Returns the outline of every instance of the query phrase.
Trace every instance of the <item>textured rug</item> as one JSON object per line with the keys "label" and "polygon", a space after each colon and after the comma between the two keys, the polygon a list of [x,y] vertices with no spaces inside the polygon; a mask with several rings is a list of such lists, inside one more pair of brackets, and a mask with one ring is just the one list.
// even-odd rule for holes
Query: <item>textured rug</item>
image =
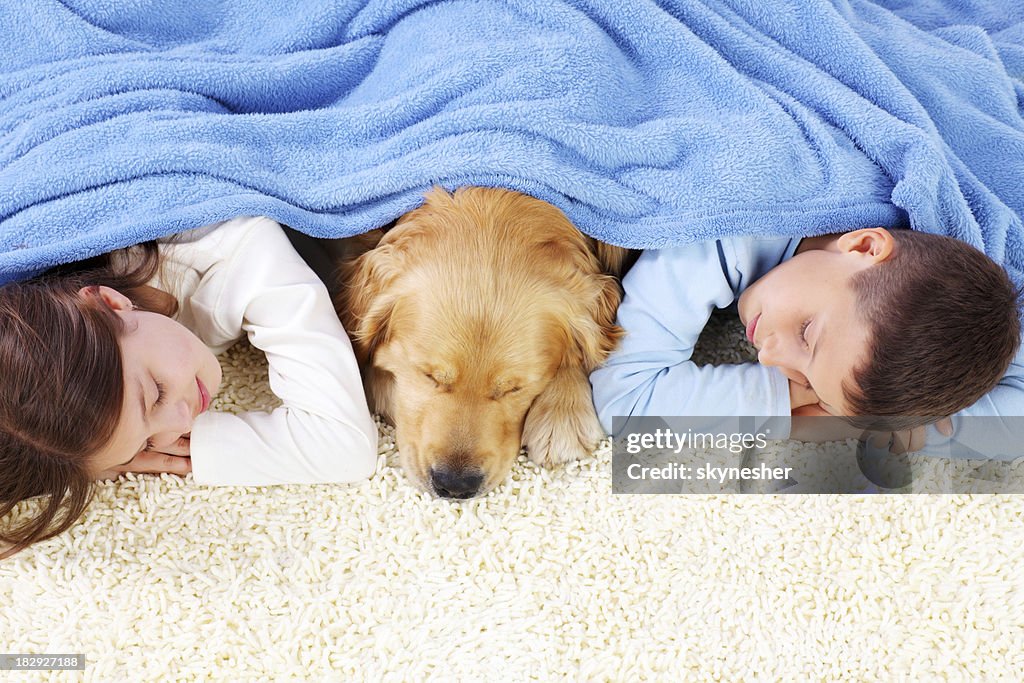
{"label": "textured rug", "polygon": [[[391,427],[381,424],[380,470],[360,485],[208,488],[174,476],[133,476],[102,486],[82,522],[65,534],[0,563],[0,650],[7,653],[82,653],[87,661],[84,671],[8,673],[10,680],[174,681],[327,680],[351,681],[704,680],[1019,680],[1024,665],[1024,497],[1004,495],[612,495],[608,441],[590,459],[549,472],[521,458],[506,483],[482,499],[452,504],[412,489],[398,468]],[[225,411],[273,406],[261,355],[242,342],[222,356],[226,382],[215,407]],[[750,356],[735,322],[718,317],[701,345],[703,361],[733,362]],[[923,482],[956,476],[957,463],[930,462]]]}

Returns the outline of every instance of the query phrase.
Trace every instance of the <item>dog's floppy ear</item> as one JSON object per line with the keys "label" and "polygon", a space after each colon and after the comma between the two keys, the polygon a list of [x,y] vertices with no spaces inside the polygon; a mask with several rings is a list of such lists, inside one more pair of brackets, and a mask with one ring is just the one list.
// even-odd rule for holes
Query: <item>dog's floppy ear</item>
{"label": "dog's floppy ear", "polygon": [[585,314],[570,322],[572,337],[578,350],[582,367],[588,373],[601,365],[616,347],[620,339],[624,334],[624,330],[615,323],[617,309],[621,299],[621,290],[617,279],[609,275],[596,273],[588,276],[583,301],[586,308]]}
{"label": "dog's floppy ear", "polygon": [[600,242],[580,232],[561,211],[552,205],[532,200],[533,254],[543,265],[545,275],[557,283],[565,295],[561,298],[561,311],[556,315],[564,340],[562,365],[575,365],[588,373],[602,364],[625,333],[615,322],[622,292],[617,275],[628,264],[629,250]]}
{"label": "dog's floppy ear", "polygon": [[603,272],[616,276],[621,276],[626,268],[629,250],[602,242],[592,238],[592,250],[601,266]]}
{"label": "dog's floppy ear", "polygon": [[346,330],[352,339],[357,358],[361,364],[367,363],[376,348],[389,339],[390,323],[397,300],[395,281],[401,271],[400,254],[393,243],[382,244],[353,260],[341,264],[339,268],[340,289],[335,301],[335,308]]}
{"label": "dog's floppy ear", "polygon": [[553,272],[561,272],[559,279],[566,287],[562,313],[558,317],[568,342],[562,364],[575,364],[588,373],[602,364],[625,333],[615,322],[622,291],[617,278],[606,273],[593,250],[593,246],[581,236],[573,239],[550,240],[541,245],[541,250],[557,256],[549,261]]}

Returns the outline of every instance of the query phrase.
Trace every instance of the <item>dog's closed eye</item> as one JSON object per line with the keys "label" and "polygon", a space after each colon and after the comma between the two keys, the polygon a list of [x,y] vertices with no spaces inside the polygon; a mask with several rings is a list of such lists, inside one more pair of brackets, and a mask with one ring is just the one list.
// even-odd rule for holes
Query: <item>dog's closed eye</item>
{"label": "dog's closed eye", "polygon": [[491,400],[499,400],[520,391],[522,387],[517,386],[507,389],[495,389],[491,396]]}
{"label": "dog's closed eye", "polygon": [[491,400],[499,400],[514,394],[522,390],[522,382],[515,380],[506,380],[499,380],[490,395]]}
{"label": "dog's closed eye", "polygon": [[449,373],[433,370],[421,370],[422,375],[432,383],[437,390],[448,391],[451,389],[453,382],[453,378]]}

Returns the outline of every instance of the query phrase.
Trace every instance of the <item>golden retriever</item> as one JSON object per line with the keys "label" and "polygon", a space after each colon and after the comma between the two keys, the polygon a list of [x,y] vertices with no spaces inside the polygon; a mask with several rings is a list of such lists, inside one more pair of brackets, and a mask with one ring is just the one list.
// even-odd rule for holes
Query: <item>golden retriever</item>
{"label": "golden retriever", "polygon": [[504,480],[523,445],[535,463],[550,465],[589,455],[605,434],[594,411],[588,374],[605,360],[623,332],[614,322],[621,294],[618,278],[628,256],[627,250],[601,243],[581,233],[555,206],[523,194],[497,189],[466,187],[451,194],[439,188],[427,193],[425,204],[400,218],[390,229],[358,238],[369,251],[340,265],[337,309],[357,351],[370,406],[394,424],[403,469],[418,486],[446,498],[469,498],[486,493]]}

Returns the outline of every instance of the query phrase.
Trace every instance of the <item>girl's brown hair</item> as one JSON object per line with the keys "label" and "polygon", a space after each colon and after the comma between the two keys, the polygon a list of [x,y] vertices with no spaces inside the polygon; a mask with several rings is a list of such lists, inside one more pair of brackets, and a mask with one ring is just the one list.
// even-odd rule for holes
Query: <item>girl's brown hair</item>
{"label": "girl's brown hair", "polygon": [[147,243],[120,254],[131,267],[120,268],[111,254],[54,269],[39,277],[0,286],[0,520],[6,519],[20,502],[40,496],[46,497],[37,514],[16,524],[8,520],[0,526],[0,559],[7,558],[32,544],[56,536],[72,526],[91,502],[94,491],[90,459],[112,436],[120,417],[123,399],[122,361],[118,340],[124,329],[120,319],[98,295],[98,285],[108,286],[128,296],[137,307],[172,315],[176,306],[170,296],[144,285],[156,274],[159,264],[157,244]]}

